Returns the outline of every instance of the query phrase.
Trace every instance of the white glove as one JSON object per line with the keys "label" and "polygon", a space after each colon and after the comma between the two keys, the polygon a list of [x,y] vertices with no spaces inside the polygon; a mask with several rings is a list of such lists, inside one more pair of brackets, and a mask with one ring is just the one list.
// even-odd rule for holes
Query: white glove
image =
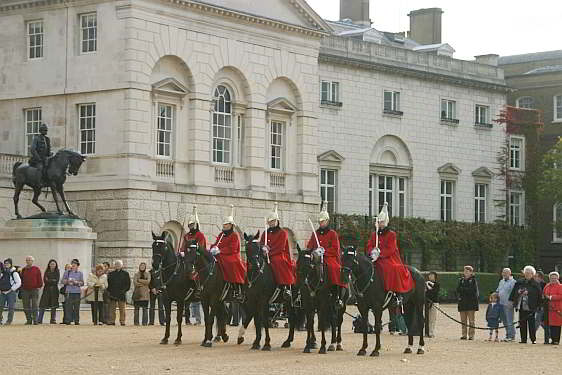
{"label": "white glove", "polygon": [[380,255],[380,249],[378,248],[374,248],[371,252],[370,256],[371,256],[372,261],[376,261],[379,257]]}
{"label": "white glove", "polygon": [[211,254],[214,256],[218,255],[220,253],[220,249],[218,247],[214,247],[210,249]]}
{"label": "white glove", "polygon": [[426,284],[428,290],[432,290],[433,288],[434,283],[431,281],[427,281]]}
{"label": "white glove", "polygon": [[319,255],[323,256],[325,253],[325,249],[322,247],[320,247],[315,250],[315,251],[317,255]]}
{"label": "white glove", "polygon": [[262,245],[262,250],[264,255],[268,255],[270,250],[269,246],[265,245],[263,247]]}
{"label": "white glove", "polygon": [[185,253],[182,251],[179,253],[181,257],[185,257]]}

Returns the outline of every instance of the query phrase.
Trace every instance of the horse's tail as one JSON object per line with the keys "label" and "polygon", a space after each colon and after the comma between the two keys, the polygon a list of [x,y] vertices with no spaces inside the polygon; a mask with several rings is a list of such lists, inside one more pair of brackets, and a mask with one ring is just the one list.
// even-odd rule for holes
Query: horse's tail
{"label": "horse's tail", "polygon": [[12,179],[15,186],[16,175],[16,171],[19,166],[23,164],[23,163],[24,162],[18,161],[14,163],[12,173]]}

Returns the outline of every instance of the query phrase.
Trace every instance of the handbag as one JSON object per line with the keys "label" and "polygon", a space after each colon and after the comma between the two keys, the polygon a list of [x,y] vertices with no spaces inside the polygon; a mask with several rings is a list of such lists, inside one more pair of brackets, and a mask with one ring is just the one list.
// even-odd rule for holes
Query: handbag
{"label": "handbag", "polygon": [[59,293],[62,295],[66,295],[66,285],[62,286],[59,290]]}
{"label": "handbag", "polygon": [[141,297],[141,292],[140,288],[135,288],[132,296],[132,300],[134,301],[138,301]]}

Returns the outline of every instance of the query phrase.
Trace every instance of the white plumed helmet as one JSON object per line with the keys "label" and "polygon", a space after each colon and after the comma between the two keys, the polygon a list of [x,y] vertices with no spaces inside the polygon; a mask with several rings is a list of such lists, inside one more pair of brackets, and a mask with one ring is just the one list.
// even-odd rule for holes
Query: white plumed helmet
{"label": "white plumed helmet", "polygon": [[318,217],[318,222],[327,221],[331,218],[330,217],[329,214],[327,210],[328,206],[328,201],[324,201],[322,205],[321,203],[321,211]]}
{"label": "white plumed helmet", "polygon": [[385,202],[378,216],[377,217],[377,222],[382,222],[387,226],[389,222],[389,215],[388,208],[388,204],[389,203]]}
{"label": "white plumed helmet", "polygon": [[278,220],[279,221],[278,207],[278,203],[276,202],[275,201],[273,211],[270,212],[267,217],[267,221],[269,222],[274,220]]}
{"label": "white plumed helmet", "polygon": [[198,227],[200,225],[199,222],[197,208],[196,204],[195,206],[194,204],[192,213],[190,216],[188,222],[188,226],[192,224],[197,224]]}
{"label": "white plumed helmet", "polygon": [[223,221],[223,225],[226,224],[230,224],[235,225],[234,216],[234,205],[231,204],[230,206],[231,208],[231,212],[229,216],[225,216]]}

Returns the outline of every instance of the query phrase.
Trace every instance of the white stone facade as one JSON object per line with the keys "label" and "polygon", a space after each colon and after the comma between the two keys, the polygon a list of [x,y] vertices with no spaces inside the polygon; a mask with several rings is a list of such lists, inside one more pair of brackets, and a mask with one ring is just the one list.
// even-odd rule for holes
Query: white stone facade
{"label": "white stone facade", "polygon": [[[311,232],[306,220],[318,211],[319,166],[338,169],[337,212],[368,214],[368,173],[399,172],[407,176],[406,215],[439,219],[439,167],[445,166],[440,173],[456,180],[454,220],[474,220],[474,172],[482,167],[494,171],[496,153],[502,142],[502,132],[495,126],[490,129],[474,128],[474,104],[489,105],[492,119],[505,102],[505,93],[492,85],[502,86],[503,77],[486,77],[489,68],[475,63],[469,75],[454,69],[459,60],[442,60],[454,66],[443,66],[439,74],[449,79],[420,78],[363,67],[343,60],[323,59],[322,55],[345,55],[341,48],[325,42],[331,28],[301,0],[264,2],[249,16],[246,2],[236,11],[236,1],[203,2],[184,0],[57,1],[9,0],[0,5],[0,55],[4,56],[0,71],[0,147],[3,156],[0,184],[0,221],[12,217],[10,166],[16,155],[26,155],[26,108],[41,108],[41,120],[49,125],[53,147],[81,149],[80,104],[95,104],[95,153],[88,156],[78,178],[70,178],[67,187],[70,204],[97,231],[96,260],[124,258],[130,269],[150,255],[150,231],[168,230],[177,236],[194,203],[198,205],[203,229],[210,240],[229,204],[236,205],[236,221],[249,231],[263,227],[263,218],[274,202],[279,200],[282,225],[292,229],[297,240],[304,240]],[[220,85],[227,88],[231,97],[230,153],[225,163],[218,162],[212,144],[220,130],[215,115],[215,91]],[[96,52],[81,53],[81,15],[96,14]],[[28,21],[43,20],[43,58],[28,59]],[[340,82],[342,108],[320,105],[321,80]],[[439,120],[439,101],[442,96],[458,101],[458,126],[443,125]],[[402,117],[382,115],[383,89],[400,90]],[[170,107],[170,134],[169,155],[158,155],[163,133],[158,132],[161,105]],[[280,141],[278,163],[272,168],[272,143]],[[21,197],[22,212],[29,215],[37,210]],[[500,189],[493,178],[488,179],[490,197]],[[272,122],[280,124],[280,139],[273,137]],[[490,198],[488,222],[493,220],[496,213]],[[390,61],[386,62],[408,69],[409,62]],[[466,82],[487,81],[479,86]]]}

